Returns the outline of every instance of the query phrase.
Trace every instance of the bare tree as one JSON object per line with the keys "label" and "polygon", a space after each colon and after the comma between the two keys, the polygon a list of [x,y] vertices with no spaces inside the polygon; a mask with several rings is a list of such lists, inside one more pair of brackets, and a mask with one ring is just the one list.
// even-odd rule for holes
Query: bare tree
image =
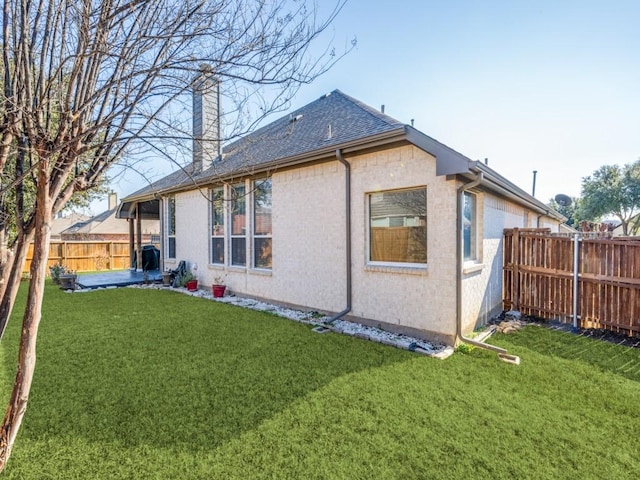
{"label": "bare tree", "polygon": [[[235,117],[232,136],[252,127],[262,117],[286,105],[301,84],[307,83],[328,69],[340,56],[328,47],[313,55],[313,47],[343,6],[341,0],[321,20],[316,3],[286,0],[33,0],[4,0],[2,23],[2,93],[0,99],[0,200],[5,195],[15,196],[15,210],[3,212],[12,216],[16,234],[7,242],[6,222],[0,218],[1,275],[0,292],[0,339],[11,314],[29,242],[34,242],[27,303],[23,316],[17,371],[10,401],[0,429],[0,472],[7,463],[27,406],[36,357],[36,342],[41,313],[52,218],[75,193],[94,188],[109,168],[142,144],[156,150],[163,137],[179,137],[171,122],[174,107],[192,87],[203,64],[221,83],[234,106],[224,113]],[[259,106],[257,118],[245,116],[249,104]],[[34,201],[24,202],[26,185],[33,189]]]}

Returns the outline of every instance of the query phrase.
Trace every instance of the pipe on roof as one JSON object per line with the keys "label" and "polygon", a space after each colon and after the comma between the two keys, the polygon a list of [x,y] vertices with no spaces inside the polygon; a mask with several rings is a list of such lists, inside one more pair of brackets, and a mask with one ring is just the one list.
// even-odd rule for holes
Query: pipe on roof
{"label": "pipe on roof", "polygon": [[524,203],[540,214],[553,218],[561,222],[566,221],[565,217],[549,208],[548,206],[532,197],[514,184],[490,169],[480,162],[476,162],[471,166],[470,171],[476,174],[482,174],[482,179],[481,183],[489,187],[498,192],[505,197],[509,198],[516,201],[521,204]]}
{"label": "pipe on roof", "polygon": [[345,254],[346,258],[346,305],[345,309],[323,322],[330,325],[350,312],[352,307],[352,272],[351,265],[352,261],[351,234],[351,167],[348,161],[345,160],[341,149],[336,149],[336,159],[345,166],[345,222],[346,250]]}

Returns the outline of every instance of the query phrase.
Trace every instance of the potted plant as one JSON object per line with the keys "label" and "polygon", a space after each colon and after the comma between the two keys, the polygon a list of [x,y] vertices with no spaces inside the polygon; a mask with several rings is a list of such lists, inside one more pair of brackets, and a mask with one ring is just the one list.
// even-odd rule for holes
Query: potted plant
{"label": "potted plant", "polygon": [[167,270],[162,273],[162,276],[163,286],[171,286],[173,278],[173,275],[171,271]]}
{"label": "potted plant", "polygon": [[178,285],[186,288],[190,291],[196,291],[198,282],[192,272],[186,271],[180,278]]}
{"label": "potted plant", "polygon": [[214,298],[220,298],[224,296],[226,288],[226,286],[224,282],[224,277],[220,276],[218,276],[214,278],[214,282],[212,286],[212,291]]}

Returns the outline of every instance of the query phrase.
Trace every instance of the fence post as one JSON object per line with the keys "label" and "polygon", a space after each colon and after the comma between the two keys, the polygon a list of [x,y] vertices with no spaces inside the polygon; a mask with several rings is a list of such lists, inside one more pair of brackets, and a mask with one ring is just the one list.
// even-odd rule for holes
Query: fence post
{"label": "fence post", "polygon": [[581,238],[579,233],[574,233],[574,260],[573,283],[573,329],[576,330],[578,329],[578,311],[579,303],[578,299],[579,293],[579,249]]}
{"label": "fence post", "polygon": [[513,256],[512,260],[513,264],[512,287],[512,310],[519,311],[519,299],[520,287],[519,270],[520,260],[519,256],[520,244],[520,237],[518,228],[513,228]]}

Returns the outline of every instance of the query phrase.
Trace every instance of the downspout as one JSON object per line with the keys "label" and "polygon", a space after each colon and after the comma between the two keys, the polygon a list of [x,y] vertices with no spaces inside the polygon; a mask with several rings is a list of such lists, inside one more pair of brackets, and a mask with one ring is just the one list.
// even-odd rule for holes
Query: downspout
{"label": "downspout", "polygon": [[549,216],[549,212],[547,211],[546,213],[538,215],[536,221],[536,228],[541,228],[540,225],[540,219],[544,217],[548,217]]}
{"label": "downspout", "polygon": [[351,311],[352,297],[352,272],[351,265],[352,261],[351,234],[351,173],[350,164],[344,158],[341,149],[336,149],[336,159],[345,166],[345,220],[346,250],[345,254],[346,258],[346,305],[345,309],[328,319],[323,323],[330,325],[337,320],[341,318]]}
{"label": "downspout", "polygon": [[484,176],[483,172],[479,172],[475,180],[468,183],[464,184],[457,189],[457,217],[456,240],[456,335],[456,339],[462,342],[485,349],[497,352],[501,359],[516,363],[516,357],[507,354],[505,349],[464,337],[462,330],[462,286],[463,264],[462,238],[463,220],[463,197],[465,192],[479,185],[483,182]]}

